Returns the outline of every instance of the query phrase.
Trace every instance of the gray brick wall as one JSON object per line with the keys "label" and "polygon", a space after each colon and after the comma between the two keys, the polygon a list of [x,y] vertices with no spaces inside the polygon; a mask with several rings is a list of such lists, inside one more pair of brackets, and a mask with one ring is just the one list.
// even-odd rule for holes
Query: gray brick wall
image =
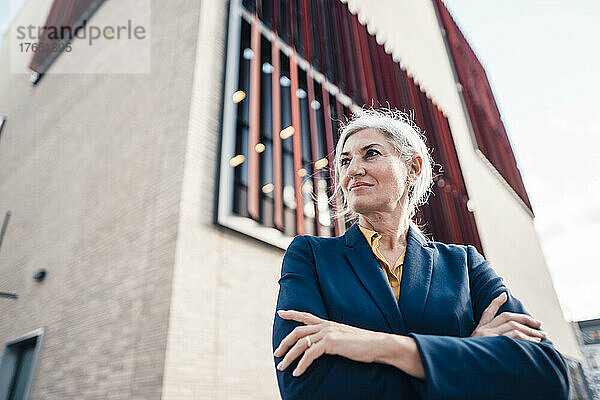
{"label": "gray brick wall", "polygon": [[[196,1],[152,1],[152,74],[45,75],[36,87],[30,86],[25,75],[10,73],[7,39],[0,50],[0,113],[9,117],[0,144],[0,215],[11,209],[12,216],[0,254],[0,289],[18,291],[19,300],[0,299],[0,344],[40,327],[47,328],[32,399],[159,399],[161,392],[177,230],[200,2]],[[49,274],[43,283],[35,283],[31,277],[38,268],[46,268]],[[106,1],[98,12],[119,12],[119,1]]]}

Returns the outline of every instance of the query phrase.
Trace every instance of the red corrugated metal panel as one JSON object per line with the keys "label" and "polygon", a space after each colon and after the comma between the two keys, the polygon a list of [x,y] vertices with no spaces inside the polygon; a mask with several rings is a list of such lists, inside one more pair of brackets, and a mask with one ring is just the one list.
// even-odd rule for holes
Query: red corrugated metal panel
{"label": "red corrugated metal panel", "polygon": [[372,99],[376,100],[377,98],[375,87],[373,70],[371,64],[371,60],[368,48],[367,39],[363,32],[362,27],[358,19],[357,15],[351,15],[350,19],[356,52],[356,56],[355,61],[357,65],[358,73],[358,79],[360,83],[362,102],[368,105],[371,104]]}
{"label": "red corrugated metal panel", "polygon": [[309,35],[309,31],[311,30],[309,23],[311,20],[310,12],[310,8],[308,5],[308,0],[300,0],[300,6],[302,10],[302,31],[304,47],[304,56],[307,60],[312,61],[312,35]]}
{"label": "red corrugated metal panel", "polygon": [[390,102],[390,106],[398,108],[400,103],[398,93],[399,89],[398,89],[393,69],[393,60],[390,55],[386,54],[383,46],[378,46],[377,51],[377,55],[382,69],[381,74],[383,82],[383,87],[385,91],[385,99]]}
{"label": "red corrugated metal panel", "polygon": [[467,110],[471,120],[478,147],[519,196],[531,211],[531,205],[515,160],[513,152],[487,77],[483,67],[449,12],[441,0],[435,0],[435,5],[442,24],[446,32],[446,36],[451,55],[460,83],[463,88],[463,96],[467,105]]}
{"label": "red corrugated metal panel", "polygon": [[345,5],[337,2],[334,2],[337,13],[338,26],[339,26],[341,34],[339,36],[340,42],[340,46],[342,50],[342,58],[341,62],[344,70],[344,90],[346,94],[354,99],[359,104],[363,102],[360,95],[360,84],[357,78],[357,65],[354,65],[358,59],[355,52],[352,39],[351,16]]}
{"label": "red corrugated metal panel", "polygon": [[372,66],[372,74],[373,90],[375,91],[374,104],[376,106],[385,106],[388,101],[390,100],[391,96],[388,96],[385,89],[388,84],[384,81],[383,70],[378,55],[378,48],[380,47],[377,42],[375,36],[369,35],[365,27],[362,28],[368,45],[369,56]]}

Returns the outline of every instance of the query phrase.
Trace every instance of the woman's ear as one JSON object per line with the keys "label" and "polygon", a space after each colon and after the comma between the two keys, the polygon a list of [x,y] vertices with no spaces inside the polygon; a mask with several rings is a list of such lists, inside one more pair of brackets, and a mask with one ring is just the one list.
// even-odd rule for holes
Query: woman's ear
{"label": "woman's ear", "polygon": [[412,157],[408,164],[408,174],[411,180],[415,180],[421,175],[422,169],[423,160],[421,156],[417,154]]}

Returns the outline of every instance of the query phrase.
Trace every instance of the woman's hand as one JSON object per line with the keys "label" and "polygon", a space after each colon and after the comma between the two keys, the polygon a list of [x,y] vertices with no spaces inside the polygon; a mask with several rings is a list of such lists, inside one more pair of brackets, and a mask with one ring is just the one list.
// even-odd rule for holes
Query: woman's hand
{"label": "woman's hand", "polygon": [[506,312],[494,317],[502,305],[507,299],[507,293],[503,292],[491,302],[489,306],[484,311],[478,325],[472,333],[470,337],[480,337],[504,335],[513,338],[524,339],[538,343],[547,337],[545,332],[535,329],[541,327],[542,322],[524,314]]}
{"label": "woman's hand", "polygon": [[294,360],[304,353],[292,375],[298,376],[305,372],[311,363],[323,354],[338,355],[357,361],[369,363],[375,361],[375,348],[383,339],[383,333],[367,330],[322,319],[309,313],[290,310],[279,310],[278,315],[283,319],[296,321],[306,324],[297,327],[284,338],[273,354],[278,357],[285,356],[277,367],[281,371],[285,370]]}

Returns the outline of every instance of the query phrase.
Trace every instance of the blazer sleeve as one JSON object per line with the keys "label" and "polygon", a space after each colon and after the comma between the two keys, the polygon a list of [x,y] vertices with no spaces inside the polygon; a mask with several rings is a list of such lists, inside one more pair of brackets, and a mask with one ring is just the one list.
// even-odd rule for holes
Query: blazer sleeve
{"label": "blazer sleeve", "polygon": [[[300,377],[293,377],[292,373],[302,356],[297,358],[285,371],[276,370],[279,388],[282,399],[333,399],[372,398],[390,398],[391,391],[398,390],[399,380],[407,382],[407,376],[401,371],[388,365],[360,363],[340,356],[323,355],[314,361]],[[330,319],[319,288],[313,253],[310,245],[305,237],[297,236],[290,245],[283,260],[281,277],[279,281],[280,288],[277,303],[277,311],[290,309],[308,312],[321,318]],[[275,314],[273,330],[273,350],[277,348],[282,340],[296,327],[303,324],[293,321],[285,320]],[[274,357],[276,366],[284,357]]]}
{"label": "blazer sleeve", "polygon": [[[523,399],[568,399],[569,391],[567,369],[563,359],[549,340],[544,340],[540,343],[500,336],[490,337],[464,338],[418,334],[410,334],[417,343],[426,375],[426,379],[420,390],[421,395],[427,399]],[[497,313],[499,314],[506,311],[527,314],[521,302],[512,296],[501,279],[472,245],[466,247],[467,253],[471,296],[475,321],[478,323],[484,310],[496,296],[503,292],[507,292],[507,300]]]}

